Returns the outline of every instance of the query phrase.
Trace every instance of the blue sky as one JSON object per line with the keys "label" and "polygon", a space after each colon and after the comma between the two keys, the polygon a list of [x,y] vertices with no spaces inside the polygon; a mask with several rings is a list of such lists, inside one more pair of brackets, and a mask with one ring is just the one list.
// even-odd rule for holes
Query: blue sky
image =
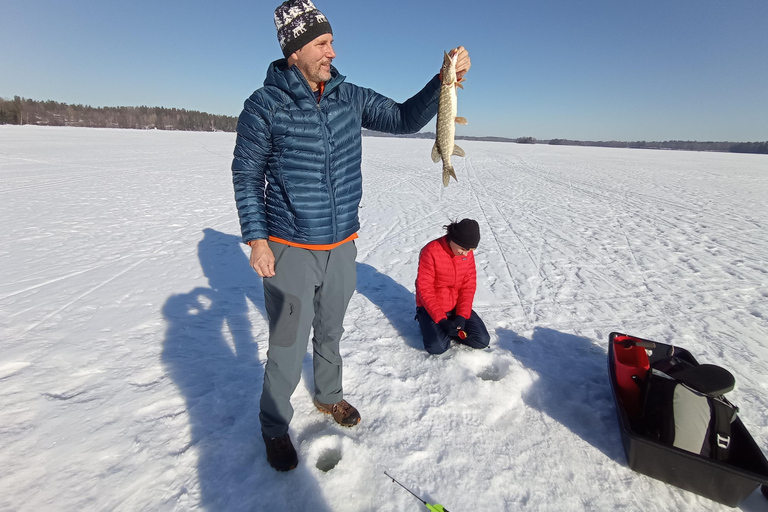
{"label": "blue sky", "polygon": [[[470,123],[457,128],[457,134],[592,140],[697,140],[766,141],[768,133],[768,0],[677,0],[489,1],[421,0],[358,1],[318,0],[315,5],[328,17],[334,29],[337,57],[334,64],[347,79],[403,102],[439,70],[443,51],[461,44],[469,50],[473,65],[463,91],[459,90],[459,111]],[[114,1],[94,0],[5,0],[0,28],[0,98],[23,97],[97,106],[144,105],[183,108],[237,116],[246,97],[262,84],[268,63],[280,56],[272,14],[279,2],[231,0],[204,2],[153,0]]]}

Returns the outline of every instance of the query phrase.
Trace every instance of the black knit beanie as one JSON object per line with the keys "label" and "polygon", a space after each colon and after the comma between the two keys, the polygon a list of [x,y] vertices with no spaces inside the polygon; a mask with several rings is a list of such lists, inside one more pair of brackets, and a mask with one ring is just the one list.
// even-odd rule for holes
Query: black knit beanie
{"label": "black knit beanie", "polygon": [[326,18],[314,5],[311,0],[286,0],[275,10],[274,17],[278,38],[283,54],[287,58],[305,45],[321,35],[328,33],[332,34],[331,26]]}
{"label": "black knit beanie", "polygon": [[465,218],[459,222],[455,222],[447,226],[447,234],[449,239],[464,249],[476,249],[480,240],[479,224],[474,220]]}

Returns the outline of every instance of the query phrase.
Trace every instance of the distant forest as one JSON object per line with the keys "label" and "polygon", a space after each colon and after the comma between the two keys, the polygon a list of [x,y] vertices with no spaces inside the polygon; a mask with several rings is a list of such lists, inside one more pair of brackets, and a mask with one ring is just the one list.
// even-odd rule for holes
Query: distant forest
{"label": "distant forest", "polygon": [[[585,141],[561,139],[539,140],[532,137],[507,138],[501,137],[481,137],[456,135],[456,140],[463,140],[497,142],[509,142],[523,144],[539,144],[603,147],[626,148],[655,149],[724,152],[768,154],[768,142],[722,142],[670,141],[658,142],[636,141],[631,142],[619,141]],[[435,132],[421,132],[416,134],[397,136],[405,138],[412,138],[435,139]],[[363,134],[369,136],[380,137],[391,136],[385,133],[364,130]]]}
{"label": "distant forest", "polygon": [[546,142],[551,145],[572,145],[629,148],[652,149],[664,149],[698,151],[713,151],[724,152],[745,153],[768,154],[768,141],[764,142],[714,142],[680,141],[648,142],[644,141],[628,142],[607,141],[589,142],[560,139],[553,139]]}
{"label": "distant forest", "polygon": [[[105,107],[95,108],[90,106],[74,105],[52,101],[37,101],[16,96],[11,100],[0,99],[0,124],[24,124],[60,126],[197,131],[216,131],[235,132],[238,118],[232,116],[214,115],[203,112],[182,109],[144,106],[136,107]],[[456,139],[531,144],[565,145],[655,149],[730,152],[768,154],[768,142],[718,142],[676,141],[653,142],[641,141],[626,142],[618,141],[584,141],[561,139],[539,140],[532,137],[507,138],[501,137],[474,137],[457,135]],[[434,133],[424,132],[405,137],[416,138],[435,138]],[[377,132],[363,130],[364,136],[391,136]]]}
{"label": "distant forest", "polygon": [[11,100],[0,99],[0,124],[21,124],[110,128],[145,129],[196,131],[218,131],[235,132],[237,124],[237,117],[210,114],[203,112],[182,109],[142,106],[136,107],[105,107],[95,108],[90,106],[74,105],[52,101],[37,101],[16,96]]}

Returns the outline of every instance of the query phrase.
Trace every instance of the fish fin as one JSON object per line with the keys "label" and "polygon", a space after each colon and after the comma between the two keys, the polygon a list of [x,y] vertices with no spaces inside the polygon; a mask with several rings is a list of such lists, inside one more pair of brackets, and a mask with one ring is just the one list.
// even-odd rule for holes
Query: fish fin
{"label": "fish fin", "polygon": [[463,85],[461,83],[457,81],[456,84],[455,82],[456,87],[464,89]]}
{"label": "fish fin", "polygon": [[450,181],[450,179],[452,176],[456,182],[457,180],[453,167],[449,165],[443,167],[443,183],[444,187],[447,187]]}
{"label": "fish fin", "polygon": [[440,161],[441,159],[439,148],[439,147],[436,141],[432,149],[431,155],[431,159],[436,163]]}
{"label": "fish fin", "polygon": [[461,157],[465,157],[465,152],[462,148],[457,145],[454,145],[454,150],[452,154],[453,155]]}
{"label": "fish fin", "polygon": [[467,125],[468,123],[465,117],[456,117],[455,119],[455,123],[462,125]]}

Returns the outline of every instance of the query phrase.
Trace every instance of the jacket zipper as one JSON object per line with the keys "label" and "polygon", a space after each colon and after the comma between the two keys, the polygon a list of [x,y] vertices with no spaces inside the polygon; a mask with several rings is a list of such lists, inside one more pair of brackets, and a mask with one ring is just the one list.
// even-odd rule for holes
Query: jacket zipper
{"label": "jacket zipper", "polygon": [[325,171],[327,187],[330,201],[331,212],[333,233],[333,237],[332,242],[336,243],[338,237],[336,214],[335,199],[331,180],[330,167],[330,150],[329,131],[327,125],[327,118],[322,109],[320,103],[323,99],[322,94],[317,103],[318,112],[320,116],[322,126],[325,151]]}

